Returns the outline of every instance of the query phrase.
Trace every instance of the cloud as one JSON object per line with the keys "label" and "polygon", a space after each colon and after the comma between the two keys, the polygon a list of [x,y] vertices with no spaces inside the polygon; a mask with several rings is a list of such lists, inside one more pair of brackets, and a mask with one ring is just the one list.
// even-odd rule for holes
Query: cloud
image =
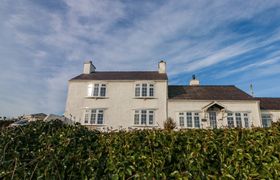
{"label": "cloud", "polygon": [[[82,0],[78,2],[74,0],[46,1],[13,1],[3,0],[0,9],[0,19],[2,23],[0,27],[0,69],[1,73],[0,82],[0,114],[15,115],[34,112],[63,113],[67,90],[67,80],[81,72],[83,60],[93,59],[98,70],[156,70],[158,60],[165,59],[168,64],[168,72],[172,83],[180,83],[188,74],[198,72],[203,77],[212,77],[217,84],[230,80],[234,83],[243,83],[246,79],[255,78],[253,73],[238,81],[233,76],[239,73],[246,73],[246,69],[255,68],[264,76],[272,76],[261,70],[262,65],[278,67],[279,61],[271,57],[279,48],[279,35],[280,25],[276,20],[280,18],[279,9],[279,1],[263,1],[259,0],[245,1],[202,1],[148,1],[142,2],[128,1],[112,1]],[[264,53],[265,61],[255,57],[244,58],[258,52]],[[224,76],[214,76],[225,71]],[[205,82],[212,83],[209,78]],[[246,58],[246,63],[242,62]],[[257,58],[258,62],[254,62]]]}

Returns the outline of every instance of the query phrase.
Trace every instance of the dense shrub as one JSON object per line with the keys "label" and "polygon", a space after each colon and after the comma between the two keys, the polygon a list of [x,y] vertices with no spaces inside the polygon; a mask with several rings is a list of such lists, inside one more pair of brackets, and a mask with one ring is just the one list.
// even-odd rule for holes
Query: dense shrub
{"label": "dense shrub", "polygon": [[261,129],[257,128],[249,130],[237,129],[171,131],[159,130],[142,130],[127,132],[100,133],[95,131],[90,131],[79,125],[71,126],[65,125],[58,121],[53,121],[48,123],[42,122],[35,122],[25,127],[9,128],[0,131],[0,179],[91,179],[120,179],[137,178],[156,179],[176,179],[181,177],[185,177],[189,179],[215,179],[218,177],[226,179],[260,179],[265,178],[276,179],[280,177],[280,124],[274,124],[272,128]]}
{"label": "dense shrub", "polygon": [[164,123],[164,129],[167,130],[172,130],[176,128],[176,123],[173,119],[169,117]]}
{"label": "dense shrub", "polygon": [[7,127],[11,124],[15,122],[14,120],[0,120],[0,130],[2,128],[6,128]]}

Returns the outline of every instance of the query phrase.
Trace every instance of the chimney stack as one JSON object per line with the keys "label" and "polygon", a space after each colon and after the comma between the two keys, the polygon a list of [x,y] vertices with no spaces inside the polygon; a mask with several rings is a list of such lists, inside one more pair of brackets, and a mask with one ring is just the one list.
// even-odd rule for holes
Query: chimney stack
{"label": "chimney stack", "polygon": [[162,74],[166,73],[166,62],[162,60],[161,60],[158,65],[158,71],[161,75]]}
{"label": "chimney stack", "polygon": [[192,75],[192,79],[189,84],[191,86],[199,86],[200,83],[198,79],[197,80],[195,75]]}
{"label": "chimney stack", "polygon": [[94,70],[96,69],[94,65],[93,66],[92,61],[87,61],[85,62],[84,63],[83,74],[90,74],[96,71]]}

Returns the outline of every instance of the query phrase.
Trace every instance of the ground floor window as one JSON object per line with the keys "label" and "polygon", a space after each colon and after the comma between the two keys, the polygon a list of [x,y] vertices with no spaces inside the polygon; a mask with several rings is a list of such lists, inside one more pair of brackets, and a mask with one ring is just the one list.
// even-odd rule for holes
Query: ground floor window
{"label": "ground floor window", "polygon": [[272,122],[272,115],[270,114],[262,114],[262,123],[263,127],[270,127]]}
{"label": "ground floor window", "polygon": [[228,112],[227,115],[227,124],[229,128],[235,128],[233,127],[242,128],[249,128],[249,117],[248,113],[234,112]]}
{"label": "ground floor window", "polygon": [[195,112],[180,112],[179,115],[179,126],[182,128],[200,128],[200,118],[199,113]]}
{"label": "ground floor window", "polygon": [[135,110],[134,115],[134,125],[146,126],[149,125],[154,125],[154,110]]}
{"label": "ground floor window", "polygon": [[84,124],[93,125],[100,125],[104,124],[104,110],[102,109],[86,109],[85,112],[84,120]]}

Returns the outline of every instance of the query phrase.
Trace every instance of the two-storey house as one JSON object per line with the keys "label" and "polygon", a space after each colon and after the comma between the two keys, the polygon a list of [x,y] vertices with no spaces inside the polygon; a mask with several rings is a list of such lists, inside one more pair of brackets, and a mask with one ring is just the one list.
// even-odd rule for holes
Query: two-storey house
{"label": "two-storey house", "polygon": [[113,128],[125,128],[130,127],[134,128],[141,127],[161,127],[164,121],[167,117],[167,90],[168,82],[165,65],[163,61],[159,63],[158,71],[150,71],[126,72],[118,71],[102,72],[96,71],[94,66],[91,61],[84,63],[84,73],[74,78],[69,81],[68,96],[66,106],[65,116],[76,122],[80,122],[82,124],[87,126]]}

